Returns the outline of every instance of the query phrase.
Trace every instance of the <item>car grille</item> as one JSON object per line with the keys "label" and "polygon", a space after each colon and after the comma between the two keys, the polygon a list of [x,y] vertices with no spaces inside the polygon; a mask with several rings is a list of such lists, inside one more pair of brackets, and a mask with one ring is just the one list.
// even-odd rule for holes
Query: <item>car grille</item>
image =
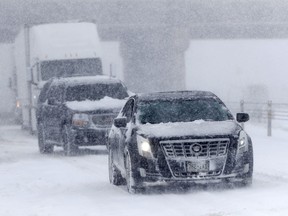
{"label": "car grille", "polygon": [[203,172],[199,173],[201,172],[188,172],[184,171],[186,172],[177,171],[173,172],[174,176],[177,177],[186,178],[188,177],[201,179],[212,176],[216,176],[221,174],[221,170],[219,171],[215,171]]}
{"label": "car grille", "polygon": [[100,126],[107,126],[111,127],[114,119],[116,116],[116,114],[102,114],[100,115],[95,115],[92,117],[92,121],[95,125]]}
{"label": "car grille", "polygon": [[223,156],[227,154],[227,150],[230,142],[230,138],[215,138],[211,139],[183,140],[178,140],[160,141],[160,143],[165,153],[165,155],[168,159],[187,158],[211,158],[216,157]]}

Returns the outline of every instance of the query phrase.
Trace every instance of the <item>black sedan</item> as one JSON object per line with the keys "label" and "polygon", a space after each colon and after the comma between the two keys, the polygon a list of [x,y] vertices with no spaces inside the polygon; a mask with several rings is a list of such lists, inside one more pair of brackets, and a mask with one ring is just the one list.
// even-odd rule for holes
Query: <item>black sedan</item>
{"label": "black sedan", "polygon": [[116,118],[110,131],[108,139],[109,163],[109,178],[111,183],[115,185],[127,184],[128,192],[133,193],[145,189],[148,185],[162,183],[185,183],[236,182],[245,185],[252,184],[253,164],[253,152],[251,139],[243,129],[238,122],[245,122],[249,120],[249,115],[245,113],[237,113],[236,121],[231,113],[221,100],[211,92],[197,91],[180,91],[178,92],[169,92],[141,94],[130,97]]}

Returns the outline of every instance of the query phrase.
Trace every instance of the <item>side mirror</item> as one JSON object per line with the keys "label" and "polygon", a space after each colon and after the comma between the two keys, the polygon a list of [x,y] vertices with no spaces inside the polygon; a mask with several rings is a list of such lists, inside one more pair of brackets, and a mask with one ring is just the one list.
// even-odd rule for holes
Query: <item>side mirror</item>
{"label": "side mirror", "polygon": [[126,127],[127,123],[127,119],[124,117],[120,118],[115,118],[113,122],[114,126],[118,128]]}
{"label": "side mirror", "polygon": [[246,122],[249,120],[249,114],[245,113],[237,113],[236,115],[236,119],[239,123]]}

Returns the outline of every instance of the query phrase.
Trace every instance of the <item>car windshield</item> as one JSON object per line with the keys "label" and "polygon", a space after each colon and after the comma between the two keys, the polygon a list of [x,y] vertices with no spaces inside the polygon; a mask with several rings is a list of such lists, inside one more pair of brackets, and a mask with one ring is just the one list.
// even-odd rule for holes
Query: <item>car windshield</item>
{"label": "car windshield", "polygon": [[114,84],[108,83],[110,84],[102,84],[84,85],[80,85],[68,87],[66,91],[66,95],[65,100],[68,101],[74,101],[95,100],[99,100],[105,97],[106,96],[117,99],[123,99],[127,97],[128,97],[127,91],[126,90],[124,86],[120,83],[112,83]]}
{"label": "car windshield", "polygon": [[191,122],[196,120],[215,121],[223,121],[233,119],[232,115],[225,106],[225,105],[216,100],[212,98],[204,98],[206,99],[183,100],[174,100],[168,101],[164,100],[152,101],[146,101],[140,102],[138,106],[139,118],[140,123],[144,124],[148,123],[155,124],[159,123],[176,122]]}
{"label": "car windshield", "polygon": [[80,75],[93,75],[102,74],[102,64],[100,59],[98,58],[92,58],[90,59],[81,59],[67,60],[63,60],[45,61],[41,63],[41,74],[42,80],[47,80],[53,77],[68,77]]}

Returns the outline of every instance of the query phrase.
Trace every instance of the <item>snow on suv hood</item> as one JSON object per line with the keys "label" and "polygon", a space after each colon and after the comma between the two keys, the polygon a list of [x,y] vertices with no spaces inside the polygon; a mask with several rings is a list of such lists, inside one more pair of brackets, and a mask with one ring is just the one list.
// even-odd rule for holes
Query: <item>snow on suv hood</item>
{"label": "snow on suv hood", "polygon": [[66,105],[69,109],[79,111],[89,111],[103,109],[108,109],[106,108],[113,109],[118,109],[120,110],[125,103],[127,101],[124,99],[115,99],[107,96],[102,99],[95,101],[86,100],[84,101],[76,101],[66,102]]}
{"label": "snow on suv hood", "polygon": [[235,134],[235,132],[239,126],[236,122],[232,120],[226,121],[215,121],[213,122],[201,120],[199,120],[192,122],[184,122],[168,123],[152,124],[148,124],[140,125],[137,133],[145,135],[149,137],[171,137],[192,136],[207,136],[224,135]]}

